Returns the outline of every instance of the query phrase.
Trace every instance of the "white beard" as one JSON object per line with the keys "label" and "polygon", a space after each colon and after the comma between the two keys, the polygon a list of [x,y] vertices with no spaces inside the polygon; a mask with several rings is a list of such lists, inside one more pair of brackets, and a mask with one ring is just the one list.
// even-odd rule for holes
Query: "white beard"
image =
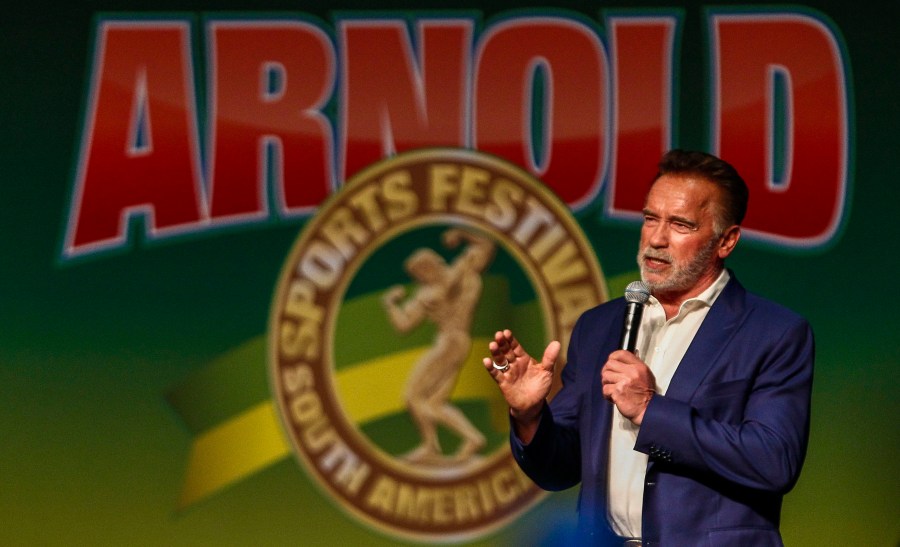
{"label": "white beard", "polygon": [[[714,253],[718,244],[719,238],[715,237],[710,240],[691,261],[685,264],[676,263],[670,254],[664,251],[655,250],[649,246],[638,252],[637,259],[641,273],[641,278],[649,287],[652,293],[660,292],[683,291],[692,288],[703,274],[709,264],[709,260]],[[672,270],[667,278],[661,281],[652,282],[647,280],[644,263],[644,258],[654,258],[666,261],[671,265]]]}

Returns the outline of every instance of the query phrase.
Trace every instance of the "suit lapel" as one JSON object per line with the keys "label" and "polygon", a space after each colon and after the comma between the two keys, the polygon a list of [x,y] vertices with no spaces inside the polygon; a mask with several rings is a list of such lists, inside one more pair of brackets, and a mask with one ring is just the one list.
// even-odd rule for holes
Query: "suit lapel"
{"label": "suit lapel", "polygon": [[688,402],[727,344],[725,343],[734,335],[745,316],[745,291],[732,272],[732,277],[712,306],[680,363],[669,385],[665,396]]}
{"label": "suit lapel", "polygon": [[[590,464],[593,468],[598,484],[598,492],[605,494],[608,480],[606,465],[608,461],[609,445],[612,423],[613,405],[603,397],[601,371],[608,355],[617,349],[619,340],[618,333],[615,329],[603,329],[607,334],[598,347],[597,359],[592,371],[592,389],[586,394],[590,399],[584,407],[588,411],[587,422],[591,432],[591,438],[586,441],[591,448]],[[623,299],[619,304],[620,309],[610,315],[617,318],[623,316],[625,307]]]}

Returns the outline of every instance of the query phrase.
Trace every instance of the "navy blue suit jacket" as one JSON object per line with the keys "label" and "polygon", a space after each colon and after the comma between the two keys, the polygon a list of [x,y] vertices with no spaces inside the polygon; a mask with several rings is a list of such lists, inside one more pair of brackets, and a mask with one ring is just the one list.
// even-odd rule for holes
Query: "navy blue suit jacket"
{"label": "navy blue suit jacket", "polygon": [[[644,492],[642,523],[644,545],[683,546],[752,546],[781,545],[779,526],[782,497],[797,481],[807,448],[814,353],[813,332],[805,319],[781,306],[747,292],[733,276],[714,303],[676,371],[665,396],[654,394],[645,413],[634,449],[649,455]],[[600,371],[609,354],[618,348],[625,305],[621,297],[585,312],[574,327],[562,376],[565,385],[543,412],[537,434],[526,447],[512,434],[512,450],[523,471],[542,488],[558,491],[580,483],[579,528],[582,538],[596,544],[614,544],[607,520],[607,469],[613,406],[603,398]]]}

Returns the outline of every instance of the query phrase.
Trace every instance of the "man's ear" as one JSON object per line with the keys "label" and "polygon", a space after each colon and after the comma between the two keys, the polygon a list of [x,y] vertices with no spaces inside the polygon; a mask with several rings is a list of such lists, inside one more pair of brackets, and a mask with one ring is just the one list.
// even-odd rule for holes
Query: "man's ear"
{"label": "man's ear", "polygon": [[717,250],[717,254],[720,259],[723,259],[730,255],[739,241],[741,234],[741,229],[739,225],[732,225],[724,231],[720,239],[719,245]]}

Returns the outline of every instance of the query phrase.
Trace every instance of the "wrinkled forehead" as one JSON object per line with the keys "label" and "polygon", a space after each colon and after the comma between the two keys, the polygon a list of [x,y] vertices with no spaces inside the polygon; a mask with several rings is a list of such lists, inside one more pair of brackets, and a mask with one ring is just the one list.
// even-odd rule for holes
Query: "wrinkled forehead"
{"label": "wrinkled forehead", "polygon": [[704,178],[688,174],[684,175],[667,174],[658,178],[651,187],[645,202],[645,208],[654,213],[663,216],[679,216],[689,218],[698,218],[707,214],[714,215],[722,200],[721,190],[713,183]]}

